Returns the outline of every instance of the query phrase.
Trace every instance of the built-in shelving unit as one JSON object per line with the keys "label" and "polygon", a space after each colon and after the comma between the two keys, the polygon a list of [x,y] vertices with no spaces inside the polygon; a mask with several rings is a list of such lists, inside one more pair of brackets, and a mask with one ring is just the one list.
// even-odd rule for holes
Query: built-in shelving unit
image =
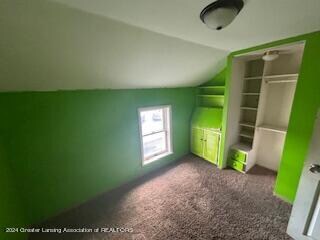
{"label": "built-in shelving unit", "polygon": [[224,104],[224,100],[225,86],[221,86],[217,85],[218,86],[202,86],[198,87],[198,93],[197,98],[198,96],[197,103],[198,101],[198,106],[205,107],[222,108]]}
{"label": "built-in shelving unit", "polygon": [[[274,61],[268,62],[264,62],[261,58],[264,53],[238,57],[240,58],[233,59],[232,81],[233,87],[230,93],[231,96],[229,108],[232,104],[232,112],[229,116],[231,126],[229,122],[231,140],[227,140],[227,144],[231,152],[228,155],[231,160],[229,166],[242,172],[246,172],[256,163],[276,171],[279,164],[288,126],[290,113],[296,85],[299,75],[299,69],[302,57],[303,49],[300,45],[289,50]],[[242,161],[232,154],[233,151],[245,152],[246,160]]]}
{"label": "built-in shelving unit", "polygon": [[[294,45],[276,49],[279,53],[279,57],[272,61],[263,61],[262,57],[266,50],[257,53],[239,56],[233,59],[230,97],[229,102],[229,108],[227,128],[229,128],[229,137],[226,141],[226,145],[229,149],[228,156],[229,160],[228,165],[233,168],[242,172],[246,172],[255,164],[277,171],[281,158],[289,123],[292,104],[297,83],[299,77],[299,73],[304,47],[304,43],[298,43]],[[245,152],[245,157],[245,161],[240,160],[244,157],[240,152]],[[238,151],[238,155],[234,154]]]}
{"label": "built-in shelving unit", "polygon": [[219,85],[218,86],[218,82],[222,84],[225,81],[218,81],[216,85],[199,86],[197,89],[196,101],[197,105],[196,109],[193,114],[192,118],[191,135],[191,152],[214,164],[219,164],[221,133],[222,116],[224,104],[225,92],[225,86]]}
{"label": "built-in shelving unit", "polygon": [[239,143],[247,146],[252,147],[255,131],[256,119],[258,108],[260,93],[260,89],[263,76],[264,62],[260,59],[254,59],[256,60],[248,61],[245,65],[243,81],[240,100],[241,104],[240,109],[240,116],[238,138]]}

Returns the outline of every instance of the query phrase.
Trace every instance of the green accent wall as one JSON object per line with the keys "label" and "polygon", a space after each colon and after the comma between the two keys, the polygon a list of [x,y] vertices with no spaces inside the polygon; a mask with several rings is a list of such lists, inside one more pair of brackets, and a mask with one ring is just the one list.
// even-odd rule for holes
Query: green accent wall
{"label": "green accent wall", "polygon": [[2,139],[0,139],[0,239],[15,240],[26,239],[28,234],[20,233],[5,233],[5,229],[10,227],[13,228],[25,226],[25,211],[20,200],[19,192],[17,190],[13,176],[11,170],[8,165],[7,156]]}
{"label": "green accent wall", "polygon": [[221,128],[222,118],[222,109],[220,108],[213,108],[197,107],[194,111],[191,122],[191,126],[193,127],[204,128],[219,129]]}
{"label": "green accent wall", "polygon": [[[305,41],[305,48],[299,78],[297,85],[289,122],[287,134],[280,166],[274,191],[276,195],[292,203],[294,201],[298,185],[304,162],[306,158],[317,112],[320,107],[320,83],[319,79],[320,73],[320,63],[319,59],[320,47],[320,31],[286,39],[231,53],[228,58],[228,64],[226,74],[227,77],[225,98],[226,98],[225,106],[228,106],[228,101],[230,85],[232,57],[236,55],[271,47],[303,41]],[[224,116],[223,129],[226,129],[227,113],[227,107],[224,107]],[[222,146],[224,146],[224,135],[223,140]],[[222,162],[220,166],[224,166]]]}
{"label": "green accent wall", "polygon": [[[51,92],[0,93],[0,107],[6,114],[0,118],[0,125],[5,125],[7,137],[5,147],[8,153],[10,165],[13,171],[26,211],[29,224],[37,223],[79,204],[148,172],[172,162],[189,153],[191,115],[195,105],[196,88],[177,88],[175,89],[114,90],[63,91]],[[138,115],[137,109],[141,107],[156,106],[159,105],[172,105],[172,120],[173,154],[142,167],[141,162]]]}

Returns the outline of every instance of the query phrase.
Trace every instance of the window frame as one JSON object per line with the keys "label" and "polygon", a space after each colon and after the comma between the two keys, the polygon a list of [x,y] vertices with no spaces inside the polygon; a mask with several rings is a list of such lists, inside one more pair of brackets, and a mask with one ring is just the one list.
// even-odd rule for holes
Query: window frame
{"label": "window frame", "polygon": [[[173,153],[172,134],[172,114],[171,105],[158,105],[160,106],[155,106],[138,108],[138,114],[139,130],[140,144],[141,158],[142,166],[144,166],[150,163],[161,159]],[[144,135],[142,133],[142,125],[141,112],[154,110],[158,110],[161,109],[164,111],[163,117],[164,121],[163,123],[164,127],[164,130],[154,132]],[[149,156],[145,159],[144,152],[143,137],[159,133],[161,133],[162,132],[166,133],[165,134],[166,146],[166,150],[162,152]]]}

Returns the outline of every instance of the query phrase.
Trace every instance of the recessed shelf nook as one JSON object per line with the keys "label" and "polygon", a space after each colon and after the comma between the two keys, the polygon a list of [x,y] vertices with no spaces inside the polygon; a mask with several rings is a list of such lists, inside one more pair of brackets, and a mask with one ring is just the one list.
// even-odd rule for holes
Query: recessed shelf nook
{"label": "recessed shelf nook", "polygon": [[[232,61],[231,80],[230,84],[232,87],[230,91],[228,120],[229,134],[226,144],[228,153],[228,165],[233,168],[241,172],[247,172],[250,168],[256,164],[277,171],[279,167],[286,136],[293,101],[296,87],[299,76],[300,67],[304,49],[304,43],[299,42],[291,45],[281,46],[276,49],[279,53],[279,57],[271,61],[263,61],[262,56],[270,49],[265,49],[234,57]],[[246,152],[240,148],[247,145]],[[241,155],[241,152],[245,152],[245,156]],[[235,155],[234,152],[239,152],[239,155]],[[244,157],[245,161],[240,160]]]}

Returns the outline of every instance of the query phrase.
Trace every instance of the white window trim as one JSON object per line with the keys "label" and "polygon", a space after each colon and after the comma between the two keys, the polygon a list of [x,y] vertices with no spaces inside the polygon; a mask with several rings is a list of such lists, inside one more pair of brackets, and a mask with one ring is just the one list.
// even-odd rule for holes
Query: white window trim
{"label": "white window trim", "polygon": [[[142,166],[144,166],[167,156],[173,154],[172,133],[172,114],[171,105],[158,105],[160,106],[156,106],[148,107],[138,108],[138,112],[139,130],[140,144],[141,158]],[[167,125],[169,120],[169,126],[165,126],[165,127],[169,133],[169,137],[167,137],[167,142],[166,140],[167,146],[167,151],[153,156],[149,159],[145,160],[144,156],[143,145],[143,140],[141,120],[141,114],[139,114],[143,111],[147,111],[160,109],[161,108],[166,108],[168,109],[168,113],[167,120],[163,123]]]}

